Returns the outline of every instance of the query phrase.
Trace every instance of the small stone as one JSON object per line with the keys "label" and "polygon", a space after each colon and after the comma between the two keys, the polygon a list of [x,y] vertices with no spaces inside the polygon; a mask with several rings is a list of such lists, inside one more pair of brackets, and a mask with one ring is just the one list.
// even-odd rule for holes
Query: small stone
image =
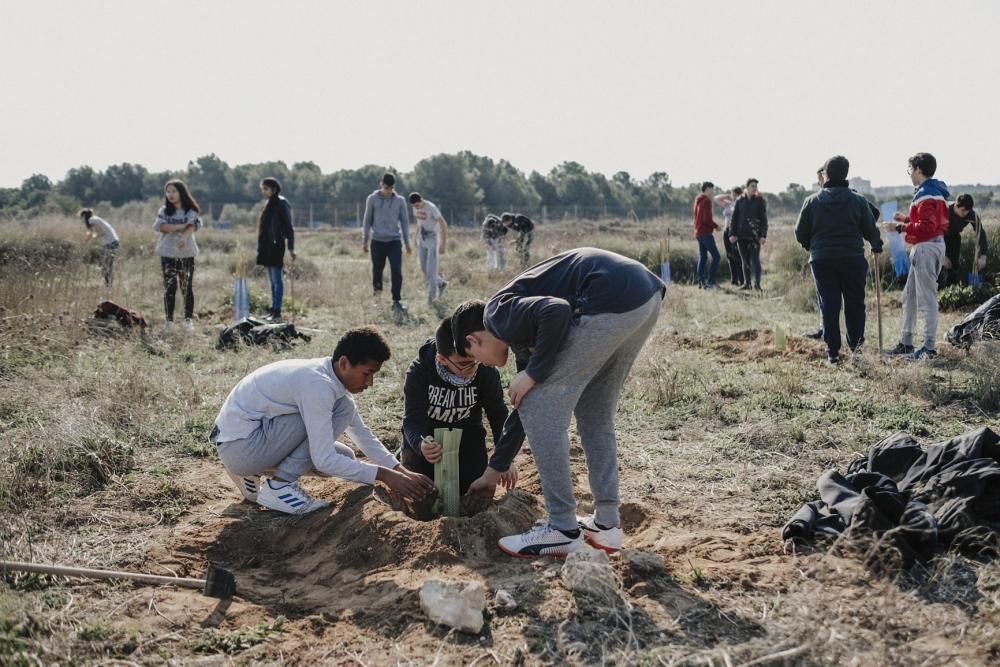
{"label": "small stone", "polygon": [[607,553],[601,550],[586,548],[572,553],[567,556],[561,571],[561,579],[566,588],[574,592],[583,593],[610,602],[618,598],[619,585],[617,577],[610,564]]}
{"label": "small stone", "polygon": [[486,605],[486,595],[485,588],[477,582],[450,582],[432,578],[423,584],[419,593],[421,608],[433,622],[440,623],[464,632],[478,633],[484,625],[483,611]]}
{"label": "small stone", "polygon": [[510,592],[504,589],[497,589],[495,596],[495,604],[497,608],[507,610],[513,610],[518,606],[516,601]]}
{"label": "small stone", "polygon": [[627,549],[622,551],[622,555],[630,575],[636,577],[648,577],[657,575],[663,573],[665,568],[663,559],[661,555],[640,550]]}

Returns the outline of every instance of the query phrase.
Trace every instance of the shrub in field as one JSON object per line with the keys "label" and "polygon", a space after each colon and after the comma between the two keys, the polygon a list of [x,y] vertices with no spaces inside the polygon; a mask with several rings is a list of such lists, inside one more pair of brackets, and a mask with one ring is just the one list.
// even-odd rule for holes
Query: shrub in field
{"label": "shrub in field", "polygon": [[998,293],[998,287],[988,281],[981,286],[975,288],[965,285],[953,285],[944,289],[939,293],[938,300],[940,309],[945,311],[966,310],[971,310],[983,303]]}
{"label": "shrub in field", "polygon": [[[310,259],[299,257],[294,262],[286,260],[284,268],[286,279],[290,278],[296,280],[319,280],[320,272],[318,266]],[[266,275],[265,267],[250,263],[254,260],[250,257],[246,267],[247,277],[265,279]],[[231,274],[236,275],[240,259],[234,257],[227,263],[227,269]],[[285,290],[287,296],[288,286],[286,281]]]}
{"label": "shrub in field", "polygon": [[63,267],[82,258],[78,250],[78,245],[69,239],[51,236],[38,236],[0,240],[0,265],[5,272],[14,269],[18,271],[30,270],[35,271],[53,269]]}

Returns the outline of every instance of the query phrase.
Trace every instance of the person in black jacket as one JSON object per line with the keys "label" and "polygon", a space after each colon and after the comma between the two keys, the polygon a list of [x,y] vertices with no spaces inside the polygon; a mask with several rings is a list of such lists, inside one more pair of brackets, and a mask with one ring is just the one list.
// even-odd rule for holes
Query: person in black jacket
{"label": "person in black jacket", "polygon": [[280,195],[281,186],[277,179],[269,177],[263,179],[260,184],[260,191],[267,201],[258,221],[258,244],[256,264],[266,267],[270,281],[272,302],[266,319],[270,321],[280,320],[283,300],[283,264],[286,242],[292,261],[296,258],[294,247],[294,232],[291,207],[287,199]]}
{"label": "person in black jacket", "polygon": [[516,251],[520,259],[522,268],[526,268],[529,264],[530,252],[530,247],[533,240],[533,234],[534,224],[526,215],[506,212],[501,215],[502,225],[518,233],[515,242]]}
{"label": "person in black jacket", "polygon": [[974,210],[974,201],[972,196],[968,194],[961,194],[948,208],[949,225],[948,230],[944,237],[945,243],[945,258],[942,264],[944,268],[941,277],[941,288],[962,283],[962,278],[959,263],[961,247],[961,235],[965,228],[971,224],[976,235],[976,242],[978,253],[974,262],[977,271],[981,272],[985,269],[988,259],[988,243],[986,234],[979,216]]}
{"label": "person in black jacket", "polygon": [[761,276],[760,249],[766,240],[768,228],[766,201],[759,192],[757,178],[747,179],[745,192],[736,202],[730,226],[730,241],[738,246],[744,273],[744,283],[740,289],[744,290],[755,289],[761,291]]}
{"label": "person in black jacket", "polygon": [[823,319],[823,333],[831,365],[840,363],[841,338],[839,321],[842,302],[844,309],[848,345],[856,354],[864,343],[865,320],[864,294],[868,267],[864,252],[864,240],[868,241],[876,255],[881,254],[883,244],[876,225],[877,216],[866,198],[850,189],[847,180],[849,162],[846,157],[837,155],[825,162],[823,190],[805,199],[795,229],[796,239],[809,253]]}
{"label": "person in black jacket", "polygon": [[[404,383],[404,411],[403,430],[404,442],[400,459],[408,469],[434,478],[434,465],[443,457],[443,447],[433,439],[435,428],[461,428],[462,434],[459,457],[459,475],[460,493],[465,494],[471,483],[483,474],[487,466],[486,432],[482,424],[484,411],[489,424],[496,450],[503,449],[516,453],[524,441],[524,432],[515,413],[509,420],[499,373],[495,368],[482,366],[474,360],[456,353],[450,318],[446,318],[439,324],[434,338],[426,341],[407,370]],[[501,485],[509,489],[517,484],[517,470],[512,466],[501,476]]]}

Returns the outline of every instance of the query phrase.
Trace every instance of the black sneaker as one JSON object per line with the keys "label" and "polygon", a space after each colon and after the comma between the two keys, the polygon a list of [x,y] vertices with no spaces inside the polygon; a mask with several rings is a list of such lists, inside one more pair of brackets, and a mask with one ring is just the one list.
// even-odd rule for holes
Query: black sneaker
{"label": "black sneaker", "polygon": [[907,359],[915,361],[927,360],[928,361],[932,360],[937,357],[937,352],[934,350],[930,350],[922,346],[921,348],[913,352],[907,356]]}
{"label": "black sneaker", "polygon": [[816,330],[812,331],[802,334],[803,337],[819,340],[823,339],[824,331],[821,327]]}
{"label": "black sneaker", "polygon": [[828,356],[828,361],[829,365],[834,366],[840,365],[842,362],[840,355]]}
{"label": "black sneaker", "polygon": [[892,355],[896,356],[901,355],[910,355],[914,353],[914,347],[911,345],[905,345],[900,342],[892,349],[886,352],[887,355]]}
{"label": "black sneaker", "polygon": [[407,308],[399,301],[393,301],[392,308],[394,311],[401,312],[406,312]]}

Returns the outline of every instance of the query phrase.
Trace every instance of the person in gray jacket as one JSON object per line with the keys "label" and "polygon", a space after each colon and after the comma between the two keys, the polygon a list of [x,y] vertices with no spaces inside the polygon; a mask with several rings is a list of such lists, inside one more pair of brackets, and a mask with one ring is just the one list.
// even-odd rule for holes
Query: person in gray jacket
{"label": "person in gray jacket", "polygon": [[404,310],[401,301],[402,275],[402,246],[405,246],[407,256],[411,254],[409,238],[409,220],[406,199],[394,191],[395,177],[392,173],[385,173],[380,180],[380,188],[367,197],[363,222],[363,238],[362,251],[368,253],[370,246],[373,272],[373,289],[376,296],[381,295],[385,262],[389,259],[391,278],[391,291],[394,310]]}
{"label": "person in gray jacket", "polygon": [[193,319],[194,306],[193,279],[195,267],[195,257],[200,253],[195,238],[195,232],[203,226],[199,216],[200,208],[183,181],[175,179],[165,183],[165,204],[159,209],[153,229],[161,235],[155,247],[156,254],[160,256],[164,283],[165,333],[172,332],[176,294],[179,285],[183,294],[184,304],[185,329],[190,332],[194,330]]}

